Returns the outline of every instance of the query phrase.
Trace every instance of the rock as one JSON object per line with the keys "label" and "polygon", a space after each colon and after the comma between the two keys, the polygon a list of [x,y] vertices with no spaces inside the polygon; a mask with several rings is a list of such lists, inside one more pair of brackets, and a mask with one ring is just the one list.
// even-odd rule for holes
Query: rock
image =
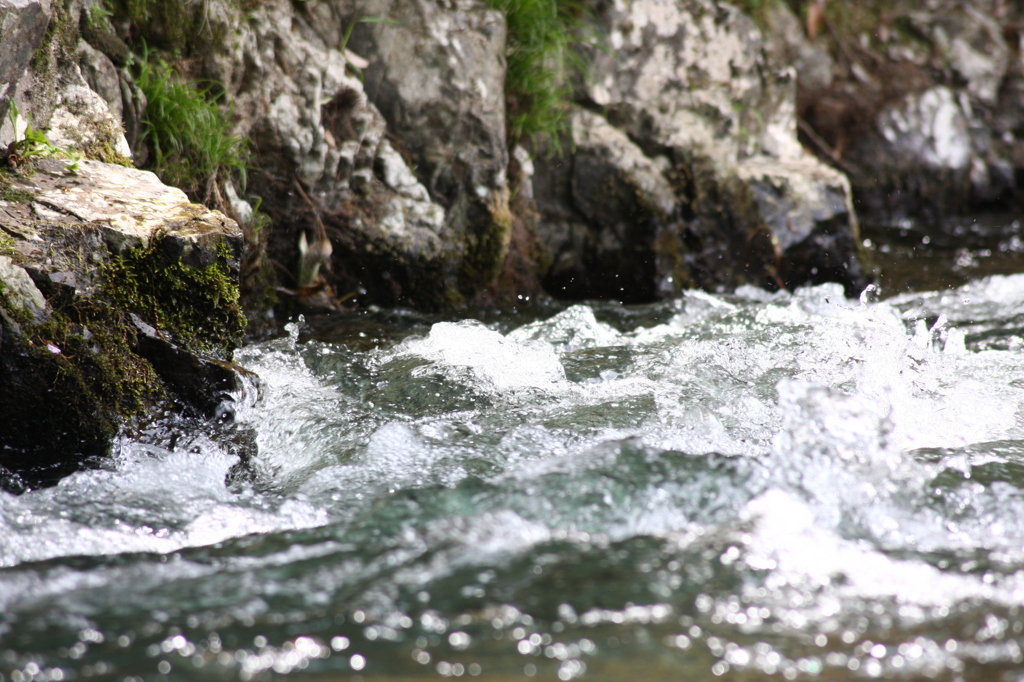
{"label": "rock", "polygon": [[[5,147],[23,134],[28,125],[37,130],[46,132],[48,141],[55,146],[91,159],[124,163],[130,159],[131,152],[121,126],[122,107],[116,107],[113,115],[107,101],[90,87],[79,64],[81,60],[86,66],[85,71],[110,100],[116,102],[117,77],[109,60],[78,39],[77,27],[82,10],[81,4],[72,2],[53,6],[49,28],[40,36],[26,35],[26,40],[35,40],[30,60],[12,58],[12,71],[6,95],[0,96],[3,111],[7,112],[5,96],[16,102],[19,115],[16,132],[6,116],[0,126],[0,146]],[[0,50],[0,59],[11,59],[6,39]]]}
{"label": "rock", "polygon": [[[738,165],[738,175],[747,185],[753,196],[759,216],[771,236],[771,246],[776,258],[774,274],[783,286],[790,287],[807,282],[818,284],[826,282],[861,283],[865,281],[862,265],[850,255],[857,253],[857,220],[852,206],[850,182],[844,174],[809,157],[791,160],[781,160],[762,157],[749,159]],[[847,293],[857,293],[854,285]]]}
{"label": "rock", "polygon": [[157,330],[132,313],[132,322],[139,332],[134,349],[139,355],[149,361],[165,384],[185,403],[198,411],[203,417],[220,421],[232,421],[238,406],[253,406],[259,397],[260,381],[257,375],[237,365],[224,361],[193,354],[170,342]]}
{"label": "rock", "polygon": [[906,161],[923,165],[938,171],[963,171],[969,167],[972,155],[972,148],[966,118],[952,91],[942,86],[937,86],[921,93],[907,96],[892,106],[882,110],[876,118],[876,125],[883,138],[888,142],[899,163]]}
{"label": "rock", "polygon": [[20,80],[28,66],[33,55],[42,44],[50,18],[50,2],[46,0],[0,0],[0,35],[4,36],[4,45],[0,52],[0,138],[3,138],[3,125],[9,126],[7,119],[9,103],[13,97]]}
{"label": "rock", "polygon": [[938,48],[940,56],[965,83],[967,93],[988,106],[996,103],[1000,86],[1006,73],[1009,61],[1009,48],[1003,36],[1003,30],[994,17],[968,3],[949,11],[935,12],[914,12],[908,16],[916,28],[931,39],[934,46]]}
{"label": "rock", "polygon": [[[1015,178],[1024,167],[1024,144],[1016,139],[1024,133],[1020,111],[1024,103],[1024,76],[1018,46],[1008,43],[1010,36],[1019,43],[1024,7],[1014,3],[936,1],[863,8],[857,23],[833,21],[832,28],[811,42],[783,3],[773,3],[768,14],[770,54],[791,59],[799,74],[799,106],[804,140],[824,161],[848,173],[858,210],[869,224],[894,224],[920,218],[926,229],[938,229],[943,215],[988,210],[1015,210],[1022,205]],[[812,49],[828,51],[833,77],[830,85],[819,77],[820,66],[799,58]]]}
{"label": "rock", "polygon": [[[103,98],[115,122],[119,125],[123,118],[124,111],[121,91],[120,80],[117,69],[111,59],[101,52],[82,40],[78,45],[79,64],[83,75],[90,89]],[[124,156],[131,156],[129,151]]]}
{"label": "rock", "polygon": [[819,45],[813,43],[807,39],[799,20],[785,2],[769,2],[765,9],[765,23],[767,27],[766,55],[772,67],[779,70],[791,67],[795,69],[798,75],[800,90],[806,93],[819,93],[827,90],[833,82],[834,61],[829,53]]}
{"label": "rock", "polygon": [[557,295],[572,298],[614,298],[622,300],[650,300],[655,297],[656,275],[652,255],[657,224],[670,218],[678,207],[675,192],[664,175],[670,164],[665,157],[651,159],[621,131],[596,114],[577,110],[572,117],[572,144],[575,150],[570,160],[549,159],[538,163],[535,194],[543,216],[540,225],[540,236],[553,255],[554,262],[544,281],[547,290]]}
{"label": "rock", "polygon": [[9,176],[12,186],[6,194],[19,200],[0,202],[0,234],[7,236],[0,262],[0,410],[0,468],[27,486],[51,483],[91,458],[104,456],[125,420],[144,419],[152,408],[173,399],[182,409],[218,419],[230,414],[235,402],[254,399],[254,383],[244,372],[228,365],[233,350],[240,342],[245,323],[238,305],[238,271],[242,242],[239,227],[221,214],[189,202],[182,191],[162,185],[152,173],[88,160],[51,159],[36,159],[31,167]]}
{"label": "rock", "polygon": [[47,138],[54,146],[78,151],[90,158],[112,161],[131,158],[131,152],[121,126],[120,118],[115,119],[103,98],[84,84],[68,84],[58,93],[57,104],[49,120]]}
{"label": "rock", "polygon": [[46,319],[48,306],[45,299],[24,268],[14,264],[10,257],[0,256],[0,292],[4,297],[5,303],[12,314],[31,322],[41,322]]}
{"label": "rock", "polygon": [[391,21],[358,24],[350,42],[352,49],[370,62],[365,72],[368,97],[382,113],[391,132],[400,138],[428,189],[446,210],[446,231],[465,245],[458,286],[462,294],[470,296],[495,277],[505,258],[511,224],[500,212],[508,201],[507,177],[508,155],[505,145],[504,79],[505,23],[501,14],[477,0],[457,0],[445,4],[422,0],[359,0],[355,17],[388,17]]}
{"label": "rock", "polygon": [[847,180],[805,153],[796,140],[796,83],[790,66],[772,71],[758,28],[733,6],[708,0],[636,0],[595,5],[596,34],[607,37],[607,44],[592,52],[593,67],[581,93],[591,111],[574,113],[570,158],[537,154],[533,187],[540,213],[540,234],[556,260],[544,283],[551,293],[576,298],[612,296],[630,302],[675,295],[691,285],[720,290],[748,283],[771,287],[794,287],[807,282],[840,281],[852,295],[866,282],[857,258],[858,229]]}
{"label": "rock", "polygon": [[227,36],[227,46],[197,46],[210,77],[225,84],[239,121],[238,132],[253,139],[258,152],[248,191],[263,197],[261,209],[275,219],[276,227],[270,241],[270,256],[282,263],[296,263],[300,231],[312,241],[321,223],[333,243],[331,266],[326,278],[340,294],[358,293],[363,300],[387,304],[412,303],[425,307],[443,307],[463,298],[458,272],[468,251],[466,235],[454,232],[445,198],[433,195],[423,181],[425,170],[412,173],[404,145],[400,153],[385,135],[389,124],[367,97],[361,80],[348,71],[346,58],[338,48],[343,38],[338,15],[358,19],[351,8],[321,3],[297,6],[270,2],[246,14],[227,4],[213,3],[209,20],[213,31]]}

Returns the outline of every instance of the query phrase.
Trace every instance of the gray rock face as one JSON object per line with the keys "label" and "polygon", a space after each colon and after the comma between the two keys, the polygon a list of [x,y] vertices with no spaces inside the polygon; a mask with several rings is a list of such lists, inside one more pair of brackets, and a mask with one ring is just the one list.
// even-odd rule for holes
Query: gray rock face
{"label": "gray rock face", "polygon": [[[504,23],[499,15],[471,2],[449,7],[429,2],[362,3],[355,6],[340,2],[293,4],[274,1],[245,14],[223,3],[212,3],[209,20],[214,33],[228,36],[226,46],[211,46],[202,53],[208,76],[225,84],[233,102],[240,132],[252,138],[258,152],[252,190],[264,198],[263,209],[277,220],[270,251],[281,262],[293,261],[300,230],[312,237],[320,222],[334,245],[330,278],[340,294],[363,292],[378,303],[443,307],[467,298],[487,284],[503,260],[504,224],[493,216],[506,206],[503,80]],[[361,81],[349,61],[369,60]],[[364,17],[390,17],[386,23],[357,23]],[[346,29],[355,22],[357,29],[343,52]]]}
{"label": "gray rock face", "polygon": [[124,118],[123,100],[118,72],[110,58],[84,41],[79,41],[78,48],[79,63],[84,77],[90,89],[102,97],[115,121],[119,124]]}
{"label": "gray rock face", "polygon": [[854,294],[864,281],[856,257],[857,228],[846,178],[804,153],[797,141],[795,75],[791,68],[771,69],[758,28],[733,6],[708,0],[636,0],[595,5],[596,33],[607,37],[607,44],[592,53],[593,65],[582,94],[589,107],[603,113],[578,112],[574,115],[571,159],[538,155],[533,188],[541,215],[541,233],[556,262],[544,283],[550,292],[572,297],[609,296],[636,301],[676,294],[687,286],[726,288],[748,283],[769,286],[794,286],[810,281],[841,281]]}
{"label": "gray rock face", "polygon": [[810,42],[783,2],[772,7],[771,53],[831,49],[832,82],[828,85],[816,75],[821,66],[795,60],[800,82],[799,106],[807,142],[824,158],[849,173],[859,210],[870,223],[889,224],[916,217],[934,225],[943,214],[1021,205],[1015,169],[1024,169],[1024,120],[1018,112],[1024,109],[1024,74],[1017,46],[1009,45],[1008,36],[1018,36],[1024,8],[1017,3],[940,0],[928,3],[895,3],[875,18],[875,27],[862,35],[845,35],[841,28]]}
{"label": "gray rock face", "polygon": [[50,2],[46,0],[0,0],[0,36],[3,36],[4,45],[0,52],[0,121],[6,121],[10,101],[33,55],[42,43],[50,17]]}
{"label": "gray rock face", "polygon": [[948,87],[938,86],[917,94],[908,95],[896,104],[879,112],[876,121],[877,129],[889,144],[897,158],[920,164],[939,171],[963,171],[969,167],[973,155],[967,120],[953,93]]}
{"label": "gray rock face", "polygon": [[508,158],[505,146],[504,77],[505,23],[501,14],[476,0],[458,0],[448,5],[429,0],[362,0],[357,5],[355,16],[389,18],[388,22],[358,24],[350,44],[353,50],[370,61],[364,73],[368,96],[383,114],[391,131],[402,140],[432,192],[450,210],[468,196],[483,203],[505,190]]}

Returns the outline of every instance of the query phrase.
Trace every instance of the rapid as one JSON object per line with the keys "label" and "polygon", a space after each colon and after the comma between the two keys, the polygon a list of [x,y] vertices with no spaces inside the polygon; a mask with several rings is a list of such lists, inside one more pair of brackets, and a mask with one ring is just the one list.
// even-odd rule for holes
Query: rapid
{"label": "rapid", "polygon": [[940,292],[909,293],[878,301],[874,286],[852,301],[834,284],[776,293],[745,287],[730,295],[689,292],[678,300],[643,306],[560,304],[531,319],[483,314],[484,321],[434,319],[402,311],[379,311],[313,329],[295,320],[284,338],[245,347],[235,359],[263,379],[261,399],[238,408],[234,429],[254,436],[258,448],[243,459],[201,428],[157,444],[125,438],[109,463],[20,496],[0,492],[0,681],[71,680],[383,679],[786,680],[1020,680],[1024,673],[1024,275],[994,276]]}

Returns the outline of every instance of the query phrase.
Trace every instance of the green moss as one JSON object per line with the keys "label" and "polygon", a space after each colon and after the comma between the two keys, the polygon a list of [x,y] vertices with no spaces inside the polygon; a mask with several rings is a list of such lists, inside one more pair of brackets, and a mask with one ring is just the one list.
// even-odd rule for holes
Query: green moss
{"label": "green moss", "polygon": [[77,52],[78,30],[63,3],[64,2],[52,2],[51,17],[43,40],[33,56],[31,66],[37,77],[55,74],[57,62],[77,62]]}
{"label": "green moss", "polygon": [[116,308],[137,313],[160,331],[188,350],[217,357],[230,358],[231,353],[241,342],[247,324],[239,303],[239,292],[230,266],[233,256],[225,244],[219,245],[215,262],[208,265],[193,267],[182,262],[166,238],[158,236],[148,248],[138,248],[112,260],[103,267],[104,291]]}
{"label": "green moss", "polygon": [[[32,191],[20,188],[16,188],[9,185],[0,183],[0,200],[4,201],[20,203],[29,203],[34,200],[35,195]],[[1,240],[3,235],[0,235]]]}
{"label": "green moss", "polygon": [[[14,247],[15,243],[15,240],[4,232],[0,230],[0,256],[6,256],[10,257],[18,254]],[[4,283],[0,280],[0,295],[3,295],[5,287]]]}
{"label": "green moss", "polygon": [[[133,352],[136,332],[126,314],[100,302],[79,300],[70,305],[57,308],[46,323],[26,330],[30,342],[37,348],[50,354],[63,372],[76,375],[84,386],[97,396],[104,408],[104,417],[110,421],[137,416],[166,396],[162,384],[149,363]],[[53,353],[49,345],[59,349],[59,354]]]}

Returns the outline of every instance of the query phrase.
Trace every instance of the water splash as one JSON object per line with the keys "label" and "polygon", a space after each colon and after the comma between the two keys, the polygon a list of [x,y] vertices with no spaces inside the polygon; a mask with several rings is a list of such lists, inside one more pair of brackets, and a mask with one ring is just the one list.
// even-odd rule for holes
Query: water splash
{"label": "water splash", "polygon": [[107,674],[212,679],[266,675],[513,676],[712,679],[733,672],[796,678],[1015,679],[1024,673],[1024,520],[1024,359],[1014,350],[1024,311],[1024,276],[975,282],[962,290],[876,300],[876,290],[850,301],[832,284],[776,294],[743,287],[732,297],[693,292],[652,312],[582,304],[508,332],[473,321],[436,323],[422,335],[371,349],[352,343],[300,342],[300,319],[283,339],[242,349],[238,360],[262,376],[263,398],[240,407],[236,420],[258,435],[247,484],[227,485],[228,473],[240,461],[200,433],[164,449],[127,442],[106,469],[77,473],[52,489],[0,497],[0,673],[7,679]]}

